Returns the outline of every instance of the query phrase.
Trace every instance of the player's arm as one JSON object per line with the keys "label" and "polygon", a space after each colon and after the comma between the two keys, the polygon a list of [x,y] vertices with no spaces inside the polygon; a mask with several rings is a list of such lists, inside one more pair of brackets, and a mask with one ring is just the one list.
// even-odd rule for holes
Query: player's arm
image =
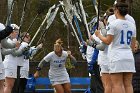
{"label": "player's arm", "polygon": [[96,30],[95,33],[96,36],[102,41],[106,44],[108,45],[112,42],[113,38],[113,37],[114,36],[109,34],[105,37],[101,35],[99,30]]}
{"label": "player's arm", "polygon": [[39,76],[39,72],[43,66],[46,62],[43,58],[38,65],[36,69],[36,71],[34,75],[35,78],[38,78]]}
{"label": "player's arm", "polygon": [[68,56],[71,60],[72,64],[76,65],[77,61],[75,57],[71,55],[71,51],[67,51],[68,55]]}

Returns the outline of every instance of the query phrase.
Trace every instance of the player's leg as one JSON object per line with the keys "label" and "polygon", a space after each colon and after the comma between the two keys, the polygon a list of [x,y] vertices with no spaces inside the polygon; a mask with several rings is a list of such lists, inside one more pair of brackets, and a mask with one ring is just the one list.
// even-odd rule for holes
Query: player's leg
{"label": "player's leg", "polygon": [[71,93],[71,84],[70,83],[67,83],[63,84],[63,85],[65,93]]}
{"label": "player's leg", "polygon": [[55,87],[56,93],[64,93],[64,89],[62,85],[60,84],[53,85],[54,89]]}
{"label": "player's leg", "polygon": [[1,70],[0,77],[0,92],[3,93],[4,93],[4,80],[5,78],[4,73],[5,75],[4,70]]}
{"label": "player's leg", "polygon": [[110,75],[109,73],[102,73],[102,80],[104,88],[104,93],[112,93],[112,85]]}
{"label": "player's leg", "polygon": [[123,76],[124,85],[125,93],[133,93],[132,81],[133,73],[125,73],[123,74],[124,78]]}
{"label": "player's leg", "polygon": [[16,71],[17,73],[16,69],[5,69],[5,82],[4,93],[11,93],[12,89],[14,85],[15,79],[17,76],[17,75]]}
{"label": "player's leg", "polygon": [[124,90],[123,86],[124,88],[123,81],[123,73],[111,73],[110,76],[111,76],[112,88],[112,93],[125,93]]}

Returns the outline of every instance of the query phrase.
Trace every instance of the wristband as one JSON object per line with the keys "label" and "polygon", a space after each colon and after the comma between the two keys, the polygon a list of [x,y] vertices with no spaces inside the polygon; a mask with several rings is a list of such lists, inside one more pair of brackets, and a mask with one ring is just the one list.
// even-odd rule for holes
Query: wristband
{"label": "wristband", "polygon": [[36,67],[36,70],[39,71],[42,69],[40,67]]}

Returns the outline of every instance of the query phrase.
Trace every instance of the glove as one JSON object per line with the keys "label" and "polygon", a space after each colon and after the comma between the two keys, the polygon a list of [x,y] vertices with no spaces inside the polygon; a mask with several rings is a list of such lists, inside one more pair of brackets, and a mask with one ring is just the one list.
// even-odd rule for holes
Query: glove
{"label": "glove", "polygon": [[93,68],[93,64],[89,63],[88,64],[88,71],[91,75],[94,74]]}
{"label": "glove", "polygon": [[37,50],[38,49],[34,47],[36,46],[34,46],[30,48],[29,53],[31,58],[36,54]]}
{"label": "glove", "polygon": [[23,54],[25,59],[29,59],[30,54],[29,51],[30,47],[28,46],[23,49]]}
{"label": "glove", "polygon": [[81,45],[79,48],[81,53],[87,54],[86,53],[87,46],[85,45]]}
{"label": "glove", "polygon": [[93,40],[90,39],[86,41],[87,43],[87,45],[92,46],[94,48],[96,48],[97,43],[95,42],[97,41]]}
{"label": "glove", "polygon": [[85,61],[86,57],[86,52],[87,46],[83,45],[82,44],[79,48],[81,53],[82,53],[82,57]]}

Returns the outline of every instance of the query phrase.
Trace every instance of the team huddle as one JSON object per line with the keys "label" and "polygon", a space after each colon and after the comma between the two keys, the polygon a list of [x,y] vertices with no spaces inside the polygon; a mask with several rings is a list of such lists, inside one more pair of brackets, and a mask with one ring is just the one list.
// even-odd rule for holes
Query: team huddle
{"label": "team huddle", "polygon": [[[135,51],[136,37],[136,27],[135,20],[128,13],[128,4],[124,2],[126,0],[116,0],[112,8],[108,9],[103,17],[99,22],[95,32],[90,34],[90,38],[85,42],[86,50],[86,58],[88,66],[88,70],[91,75],[90,93],[133,93],[132,78],[134,73],[136,72],[135,67],[135,63],[133,55]],[[25,87],[26,86],[29,73],[29,59],[33,57],[43,45],[42,43],[36,46],[30,46],[30,42],[31,38],[29,32],[24,32],[19,35],[19,27],[15,24],[6,25],[0,24],[0,38],[1,42],[0,57],[0,93],[24,93]],[[67,52],[63,47],[63,41],[58,38],[54,44],[53,51],[47,54],[40,62],[36,68],[36,71],[34,75],[35,78],[38,78],[41,70],[43,66],[46,62],[50,62],[50,68],[48,72],[48,75],[51,83],[54,88],[56,93],[71,93],[71,89],[70,78],[65,66],[66,60],[68,57],[76,65],[76,58],[72,56],[71,51],[67,50]],[[20,82],[15,83],[18,75],[19,74]],[[2,60],[2,54],[5,57]],[[19,67],[19,73],[16,73]],[[20,88],[17,91],[16,87]],[[20,83],[20,85],[17,84]]]}

